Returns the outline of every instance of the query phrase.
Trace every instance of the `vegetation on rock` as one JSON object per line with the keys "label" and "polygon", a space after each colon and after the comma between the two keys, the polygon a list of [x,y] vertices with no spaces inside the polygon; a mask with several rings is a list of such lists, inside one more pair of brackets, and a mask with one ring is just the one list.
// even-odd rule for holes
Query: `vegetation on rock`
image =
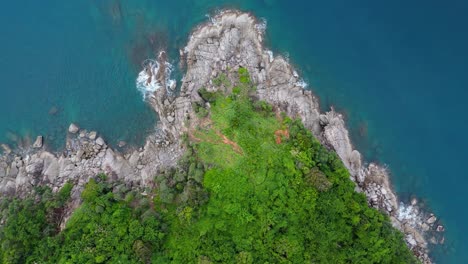
{"label": "vegetation on rock", "polygon": [[231,92],[227,95],[220,92],[212,93],[205,89],[200,90],[201,97],[210,105],[209,109],[202,103],[194,106],[200,121],[184,138],[187,150],[178,167],[164,172],[155,177],[155,187],[142,194],[127,188],[124,184],[109,183],[102,176],[90,181],[82,193],[83,203],[74,213],[63,231],[58,232],[56,215],[65,204],[70,187],[53,196],[49,190],[36,193],[32,198],[5,203],[2,208],[0,263],[256,263],[416,263],[415,258],[403,241],[403,235],[392,226],[387,216],[368,206],[364,194],[357,193],[347,171],[336,154],[323,147],[298,119],[290,119],[264,102],[254,100],[252,96],[255,90],[245,69],[238,70],[238,83],[232,88],[227,75],[220,75],[215,83]]}
{"label": "vegetation on rock", "polygon": [[267,103],[255,101],[249,96],[255,89],[251,84],[246,69],[240,68],[239,73],[239,82],[232,90],[232,94],[227,96],[211,95],[202,97],[210,99],[211,108],[209,120],[188,136],[198,163],[203,163],[205,170],[203,185],[210,195],[207,203],[197,208],[184,207],[182,216],[171,221],[171,230],[165,246],[170,259],[176,263],[374,263],[406,263],[417,262],[405,244],[401,233],[392,227],[387,216],[368,206],[364,194],[357,193],[347,171],[336,154],[325,149],[300,122],[273,111]]}

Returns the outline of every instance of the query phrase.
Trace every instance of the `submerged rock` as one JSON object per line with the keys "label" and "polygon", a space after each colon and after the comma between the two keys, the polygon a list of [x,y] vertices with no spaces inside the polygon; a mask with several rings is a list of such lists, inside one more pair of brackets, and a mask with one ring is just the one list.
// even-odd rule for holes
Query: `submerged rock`
{"label": "submerged rock", "polygon": [[48,114],[51,115],[56,115],[59,111],[59,109],[55,106],[53,106],[49,109]]}
{"label": "submerged rock", "polygon": [[126,146],[128,144],[124,141],[119,141],[118,143],[118,147],[122,148]]}

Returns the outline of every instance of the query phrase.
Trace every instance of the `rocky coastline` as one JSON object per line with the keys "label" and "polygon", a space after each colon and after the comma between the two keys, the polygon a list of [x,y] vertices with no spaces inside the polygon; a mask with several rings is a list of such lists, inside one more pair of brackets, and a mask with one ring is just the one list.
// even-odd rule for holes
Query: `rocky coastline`
{"label": "rocky coastline", "polygon": [[[70,124],[65,149],[57,154],[45,150],[43,137],[39,136],[29,149],[16,150],[2,144],[4,154],[0,158],[0,195],[4,196],[9,195],[24,196],[36,185],[47,185],[56,191],[68,181],[74,182],[69,213],[80,204],[80,193],[88,179],[103,171],[113,179],[119,179],[131,186],[145,187],[153,185],[153,177],[167,168],[177,166],[177,162],[184,152],[182,136],[197,124],[198,118],[194,111],[193,104],[202,102],[197,90],[203,87],[209,91],[229,88],[213,85],[212,80],[222,75],[233,80],[237,78],[236,73],[239,67],[247,68],[257,89],[257,98],[273,105],[276,110],[284,112],[291,117],[300,117],[305,126],[326,146],[336,152],[350,172],[351,178],[356,184],[356,191],[366,193],[369,205],[382,211],[389,215],[393,225],[404,233],[407,244],[422,263],[433,263],[429,257],[428,244],[443,243],[443,226],[438,224],[436,216],[427,213],[419,208],[415,199],[408,205],[401,204],[391,186],[388,170],[374,163],[366,164],[359,151],[355,150],[352,146],[343,116],[332,109],[324,113],[320,111],[319,100],[310,90],[306,90],[301,79],[288,60],[281,56],[275,56],[263,46],[263,36],[265,28],[253,15],[234,10],[225,10],[216,15],[207,23],[200,25],[193,31],[185,48],[180,50],[180,62],[185,71],[178,96],[172,90],[175,85],[166,83],[169,79],[164,67],[159,67],[157,73],[147,74],[148,82],[157,82],[161,88],[154,91],[146,99],[159,116],[160,120],[157,125],[157,132],[148,136],[144,147],[133,149],[128,146],[116,149],[111,148],[97,132],[81,129],[75,124]],[[160,52],[157,60],[161,66],[166,64],[166,53]]]}

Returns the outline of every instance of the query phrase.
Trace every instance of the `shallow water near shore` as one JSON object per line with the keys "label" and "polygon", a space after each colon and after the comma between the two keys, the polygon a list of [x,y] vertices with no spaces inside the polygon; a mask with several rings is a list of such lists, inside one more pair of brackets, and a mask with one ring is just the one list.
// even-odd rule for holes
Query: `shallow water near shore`
{"label": "shallow water near shore", "polygon": [[[464,165],[468,140],[462,135],[468,128],[468,119],[463,108],[468,78],[464,72],[468,65],[468,37],[465,32],[467,4],[459,1],[439,5],[434,1],[417,1],[410,4],[399,0],[384,4],[373,1],[300,1],[295,4],[276,0],[252,1],[139,1],[89,0],[68,2],[58,1],[39,2],[29,0],[5,3],[0,13],[1,50],[0,61],[0,141],[13,145],[26,136],[46,135],[46,143],[57,149],[62,145],[70,122],[75,122],[84,128],[98,130],[112,145],[121,139],[133,144],[142,144],[146,135],[153,130],[157,118],[134,85],[143,60],[155,57],[160,48],[166,49],[173,65],[177,66],[178,49],[183,47],[192,28],[207,19],[205,15],[221,7],[233,7],[252,12],[267,21],[267,45],[277,54],[286,54],[320,99],[324,110],[331,106],[346,114],[354,142],[369,160],[375,160],[388,165],[392,173],[392,181],[401,197],[408,199],[412,195],[422,198],[446,226],[446,244],[433,250],[436,263],[468,263],[468,226],[464,223],[468,216],[464,189],[468,182]],[[174,78],[180,80],[180,72],[174,71]]]}

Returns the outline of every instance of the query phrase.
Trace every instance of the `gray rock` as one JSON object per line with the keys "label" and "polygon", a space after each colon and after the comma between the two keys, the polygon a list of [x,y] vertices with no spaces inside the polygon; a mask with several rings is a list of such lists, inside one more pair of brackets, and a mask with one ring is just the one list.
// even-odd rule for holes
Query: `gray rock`
{"label": "gray rock", "polygon": [[8,177],[13,178],[15,178],[17,175],[19,171],[18,168],[17,168],[15,163],[13,162],[10,167],[9,171],[8,172]]}
{"label": "gray rock", "polygon": [[99,136],[96,140],[96,144],[98,144],[100,146],[104,146],[105,145],[105,141],[100,137]]}
{"label": "gray rock", "polygon": [[76,124],[72,123],[71,123],[68,129],[68,132],[74,134],[78,132],[79,130],[79,128]]}
{"label": "gray rock", "polygon": [[90,133],[89,131],[88,138],[91,140],[95,140],[97,136],[97,132],[95,131],[91,131]]}
{"label": "gray rock", "polygon": [[134,151],[130,157],[129,160],[129,162],[132,167],[136,167],[138,163],[139,159],[139,153],[136,151]]}
{"label": "gray rock", "polygon": [[173,83],[172,81],[169,87],[172,91],[173,90],[176,88],[176,84],[178,84],[174,81]]}
{"label": "gray rock", "polygon": [[33,148],[41,148],[43,145],[43,136],[37,136],[37,137],[34,143],[33,144]]}
{"label": "gray rock", "polygon": [[44,159],[44,164],[43,175],[50,181],[48,182],[54,183],[60,173],[60,170],[59,163],[56,157],[49,153],[43,153],[40,157]]}
{"label": "gray rock", "polygon": [[413,247],[417,245],[417,243],[415,239],[411,236],[406,239],[407,243],[411,245]]}
{"label": "gray rock", "polygon": [[121,156],[110,149],[107,149],[105,157],[103,159],[102,165],[103,169],[108,170],[110,170],[111,173],[115,173],[118,177],[118,178],[123,179],[127,177],[134,178],[133,171],[129,164],[127,160],[126,160]]}
{"label": "gray rock", "polygon": [[84,153],[84,152],[81,148],[76,154],[76,156],[75,156],[78,161],[80,161]]}
{"label": "gray rock", "polygon": [[387,190],[384,188],[382,188],[381,191],[382,195],[386,195],[387,194]]}
{"label": "gray rock", "polygon": [[431,225],[435,223],[437,219],[434,215],[431,215],[426,221],[427,223]]}
{"label": "gray rock", "polygon": [[3,150],[4,153],[6,154],[10,154],[12,151],[10,147],[6,144],[2,144],[0,145]]}
{"label": "gray rock", "polygon": [[126,146],[128,144],[124,141],[119,141],[118,143],[118,147],[122,148]]}
{"label": "gray rock", "polygon": [[425,232],[429,231],[430,227],[428,224],[424,223],[422,223],[421,226],[422,230]]}
{"label": "gray rock", "polygon": [[42,173],[43,165],[43,160],[40,159],[36,159],[26,166],[26,173],[36,176],[41,174]]}
{"label": "gray rock", "polygon": [[30,183],[30,178],[32,177],[28,177],[27,173],[23,171],[25,170],[22,167],[22,171],[21,169],[16,176],[15,181],[16,188],[17,190],[23,188]]}
{"label": "gray rock", "polygon": [[324,126],[328,125],[329,122],[327,116],[323,114],[322,113],[319,117],[319,121],[322,126]]}

